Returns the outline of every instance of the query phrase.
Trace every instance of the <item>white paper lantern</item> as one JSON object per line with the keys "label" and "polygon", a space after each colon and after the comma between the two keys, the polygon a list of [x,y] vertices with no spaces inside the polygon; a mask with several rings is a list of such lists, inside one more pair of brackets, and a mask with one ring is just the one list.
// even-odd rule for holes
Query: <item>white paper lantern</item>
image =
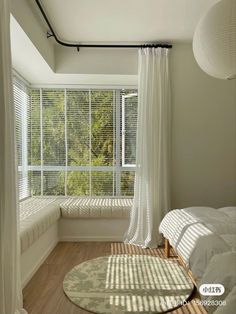
{"label": "white paper lantern", "polygon": [[196,28],[193,40],[193,50],[195,58],[197,62],[203,71],[214,77],[224,79],[232,79],[236,78],[236,0],[221,0],[211,7],[205,15],[200,20]]}

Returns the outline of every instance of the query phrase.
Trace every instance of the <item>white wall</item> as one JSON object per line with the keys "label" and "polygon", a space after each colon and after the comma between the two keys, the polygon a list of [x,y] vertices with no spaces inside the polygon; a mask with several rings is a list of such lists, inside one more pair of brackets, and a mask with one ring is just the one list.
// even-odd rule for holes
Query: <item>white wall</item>
{"label": "white wall", "polygon": [[[55,61],[53,41],[47,39],[46,34],[47,29],[44,22],[40,23],[36,13],[35,14],[36,7],[34,1],[24,0],[11,0],[11,12],[17,21],[26,33],[27,35],[50,67],[53,71],[55,67]],[[26,47],[23,46],[17,53],[24,55]]]}
{"label": "white wall", "polygon": [[81,48],[79,52],[77,52],[76,48],[57,47],[56,52],[56,73],[68,73],[91,74],[121,75],[137,75],[138,63],[138,53],[136,49],[112,49],[114,48],[107,49],[99,48],[93,49],[85,48]]}
{"label": "white wall", "polygon": [[196,63],[192,53],[191,45],[174,45],[171,58],[172,100],[172,108],[173,112],[172,123],[172,176],[171,180],[172,192],[172,206],[176,208],[197,205],[221,206],[232,205],[236,205],[236,80],[232,81],[226,81],[215,79],[207,75],[200,69]]}

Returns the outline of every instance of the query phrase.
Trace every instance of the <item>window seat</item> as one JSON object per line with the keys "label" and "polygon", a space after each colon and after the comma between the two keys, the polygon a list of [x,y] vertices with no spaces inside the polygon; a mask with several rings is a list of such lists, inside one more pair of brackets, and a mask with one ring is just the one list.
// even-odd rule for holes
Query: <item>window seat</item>
{"label": "window seat", "polygon": [[61,218],[78,219],[117,219],[128,218],[129,216],[133,200],[132,198],[104,198],[99,197],[95,198],[73,197],[32,197],[25,200],[20,203],[20,227],[21,249],[21,253],[25,252],[32,244],[38,240],[40,236],[48,230],[55,222]]}
{"label": "window seat", "polygon": [[132,198],[100,198],[70,197],[64,197],[58,196],[52,197],[46,196],[42,197],[40,196],[27,199],[20,202],[20,230],[21,252],[21,274],[23,287],[27,284],[37,270],[59,241],[122,241],[124,234],[128,227],[128,220],[130,209],[132,205]]}
{"label": "window seat", "polygon": [[40,236],[44,233],[59,219],[61,215],[60,210],[60,205],[61,199],[52,198],[48,197],[33,197],[20,202],[20,233],[21,249],[21,253],[25,252],[32,244],[38,240]]}
{"label": "window seat", "polygon": [[99,197],[95,198],[87,198],[78,197],[74,198],[69,198],[60,204],[61,212],[63,218],[76,218],[74,219],[83,218],[128,218],[131,210],[133,199],[131,198],[103,198]]}

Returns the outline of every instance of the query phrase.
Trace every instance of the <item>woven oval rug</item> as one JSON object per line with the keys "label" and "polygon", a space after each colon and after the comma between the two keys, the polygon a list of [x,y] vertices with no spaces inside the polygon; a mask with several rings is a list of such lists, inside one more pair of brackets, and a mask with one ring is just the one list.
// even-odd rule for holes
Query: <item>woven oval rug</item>
{"label": "woven oval rug", "polygon": [[145,255],[111,255],[86,261],[76,266],[65,276],[63,284],[64,292],[72,302],[84,309],[94,313],[107,313],[111,314],[116,313],[162,313],[178,307],[189,298],[193,291],[194,286],[191,280],[182,266],[173,261]]}

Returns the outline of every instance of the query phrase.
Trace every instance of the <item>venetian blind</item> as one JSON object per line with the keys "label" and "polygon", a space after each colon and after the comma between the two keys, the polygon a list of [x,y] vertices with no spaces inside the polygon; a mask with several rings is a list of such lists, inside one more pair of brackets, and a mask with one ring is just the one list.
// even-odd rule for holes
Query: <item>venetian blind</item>
{"label": "venetian blind", "polygon": [[121,195],[133,195],[134,191],[135,165],[136,167],[136,141],[137,119],[138,97],[136,90],[128,90],[126,89],[121,91],[120,96],[120,114],[121,120],[120,124],[121,130],[120,136],[121,140],[121,170],[122,168],[121,177]]}
{"label": "venetian blind", "polygon": [[16,77],[14,77],[13,84],[14,101],[15,109],[16,133],[16,151],[17,155],[18,177],[18,183],[19,199],[21,200],[29,196],[30,196],[30,183],[28,169],[28,153],[29,141],[28,132],[29,128],[30,102],[30,91],[26,84],[22,81]]}
{"label": "venetian blind", "polygon": [[[78,89],[36,89],[32,91],[31,104],[31,149],[30,164],[32,189],[34,195],[45,195],[100,196],[133,195],[134,168],[122,169],[121,154],[122,147],[121,140],[122,95],[130,94],[127,90],[95,89],[82,90]],[[129,109],[130,117],[127,123],[136,123],[135,112]],[[130,140],[134,139],[131,131]],[[134,113],[134,119],[130,118]]]}

